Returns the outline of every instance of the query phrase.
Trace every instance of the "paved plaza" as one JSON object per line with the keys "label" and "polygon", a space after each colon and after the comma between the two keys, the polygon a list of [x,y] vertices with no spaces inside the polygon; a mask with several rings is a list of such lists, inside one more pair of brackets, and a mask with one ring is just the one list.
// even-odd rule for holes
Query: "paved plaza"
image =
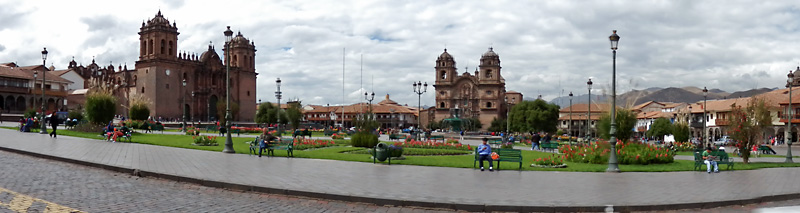
{"label": "paved plaza", "polygon": [[[0,149],[131,173],[135,170],[141,175],[191,182],[209,186],[348,201],[376,203],[382,205],[434,207],[476,211],[604,211],[609,204],[616,210],[654,210],[710,207],[751,203],[767,200],[795,199],[800,197],[800,185],[794,181],[800,174],[800,168],[777,168],[708,174],[704,172],[628,173],[549,172],[505,170],[497,172],[482,172],[472,169],[378,164],[312,159],[273,157],[260,158],[243,154],[233,154],[129,143],[111,143],[99,140],[62,136],[55,140],[45,135],[1,129]],[[784,160],[781,158],[757,158],[757,160]]]}

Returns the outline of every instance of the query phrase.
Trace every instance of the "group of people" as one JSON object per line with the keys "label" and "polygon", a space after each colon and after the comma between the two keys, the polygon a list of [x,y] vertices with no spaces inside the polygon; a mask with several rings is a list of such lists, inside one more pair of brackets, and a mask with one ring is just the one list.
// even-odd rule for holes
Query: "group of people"
{"label": "group of people", "polygon": [[543,133],[545,134],[537,133],[533,133],[532,131],[531,136],[531,150],[540,150],[540,143],[550,143],[552,137],[550,133]]}
{"label": "group of people", "polygon": [[[33,128],[39,127],[34,125],[34,123],[38,121],[31,117],[27,118],[24,118],[20,119],[19,124],[20,124],[19,129],[20,132],[30,132],[32,127]],[[57,137],[57,127],[61,122],[61,121],[56,114],[56,112],[55,111],[50,114],[49,122],[52,130],[49,134],[50,137],[55,138]],[[45,121],[41,121],[39,122],[43,122]]]}
{"label": "group of people", "polygon": [[104,134],[106,136],[106,140],[114,142],[116,142],[118,137],[126,135],[130,133],[130,129],[126,126],[126,123],[122,122],[120,127],[116,127],[113,122],[112,120],[107,126],[103,128],[103,136]]}

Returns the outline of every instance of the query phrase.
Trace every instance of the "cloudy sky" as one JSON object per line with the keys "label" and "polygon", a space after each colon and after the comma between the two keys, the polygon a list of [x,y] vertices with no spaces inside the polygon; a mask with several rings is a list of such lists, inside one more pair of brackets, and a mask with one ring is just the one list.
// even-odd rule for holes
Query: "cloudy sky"
{"label": "cloudy sky", "polygon": [[[95,55],[99,64],[128,64],[130,69],[138,58],[138,31],[143,21],[153,18],[159,10],[171,21],[176,21],[179,32],[178,50],[199,54],[206,50],[210,41],[221,51],[226,25],[255,42],[257,50],[258,98],[274,102],[275,78],[280,77],[285,98],[300,99],[305,104],[342,104],[343,48],[345,62],[344,103],[363,101],[363,91],[375,91],[377,102],[387,94],[401,104],[417,105],[417,95],[412,92],[412,81],[433,82],[435,60],[445,47],[453,55],[461,73],[467,66],[471,73],[478,64],[481,55],[491,46],[500,56],[507,89],[522,92],[528,100],[541,94],[546,101],[573,91],[577,95],[587,93],[585,82],[591,77],[595,84],[594,94],[602,94],[611,84],[612,57],[608,37],[616,29],[621,38],[617,55],[618,93],[652,87],[681,87],[688,86],[716,88],[730,92],[765,87],[771,88],[784,86],[787,72],[800,64],[800,2],[796,1],[530,1],[398,1],[241,1],[237,0],[215,1],[51,1],[0,1],[0,62],[16,62],[21,65],[41,64],[41,47],[47,47],[50,53],[47,64],[63,70],[72,58],[86,66]],[[423,105],[434,105],[433,87],[421,97]]]}

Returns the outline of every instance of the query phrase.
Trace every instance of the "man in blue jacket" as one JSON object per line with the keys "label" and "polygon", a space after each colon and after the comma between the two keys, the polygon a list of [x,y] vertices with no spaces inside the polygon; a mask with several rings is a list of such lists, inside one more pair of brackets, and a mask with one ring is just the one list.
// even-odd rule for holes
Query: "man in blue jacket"
{"label": "man in blue jacket", "polygon": [[488,144],[487,145],[488,139],[483,137],[482,141],[483,143],[477,147],[479,158],[479,164],[482,172],[483,171],[484,171],[483,161],[488,159],[489,165],[489,171],[492,172],[493,170],[493,166],[492,159],[490,155],[492,153],[491,148]]}

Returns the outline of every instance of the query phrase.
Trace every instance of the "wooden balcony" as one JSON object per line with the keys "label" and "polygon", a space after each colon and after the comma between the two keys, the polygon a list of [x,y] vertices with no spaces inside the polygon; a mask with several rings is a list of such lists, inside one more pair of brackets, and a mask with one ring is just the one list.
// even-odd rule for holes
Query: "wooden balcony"
{"label": "wooden balcony", "polygon": [[[67,91],[57,90],[45,90],[45,95],[47,96],[66,97],[67,95]],[[35,88],[33,91],[32,89],[32,94],[36,95],[40,95],[42,94],[42,90],[40,89],[36,90]]]}
{"label": "wooden balcony", "polygon": [[14,87],[0,86],[0,92],[9,93],[28,94],[30,89],[31,88],[19,87]]}

